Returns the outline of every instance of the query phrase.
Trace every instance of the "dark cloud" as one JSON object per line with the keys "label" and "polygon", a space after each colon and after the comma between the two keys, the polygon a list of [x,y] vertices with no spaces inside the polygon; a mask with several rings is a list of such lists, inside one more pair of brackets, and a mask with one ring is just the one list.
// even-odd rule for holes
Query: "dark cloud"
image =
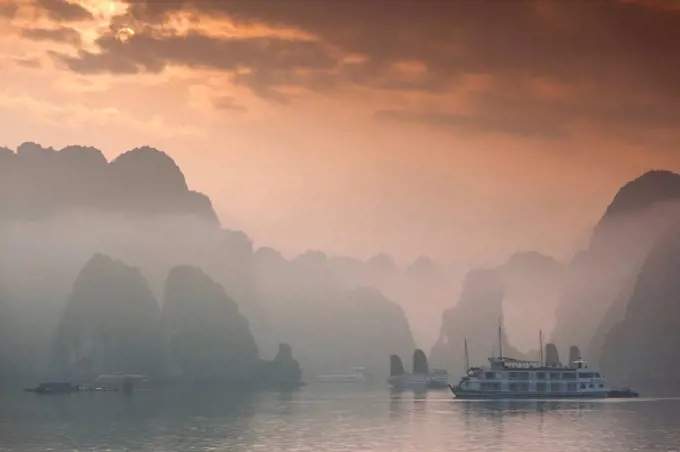
{"label": "dark cloud", "polygon": [[13,3],[0,3],[0,18],[4,17],[7,18],[13,18],[18,10],[18,5]]}
{"label": "dark cloud", "polygon": [[380,110],[375,113],[375,118],[400,122],[411,122],[450,128],[459,132],[510,135],[522,137],[558,138],[563,136],[562,130],[552,122],[536,121],[534,117],[512,116],[505,117],[493,115],[479,115],[457,114],[434,111],[384,110]]}
{"label": "dark cloud", "polygon": [[94,19],[94,16],[86,9],[78,4],[63,0],[36,0],[35,2],[36,6],[43,10],[53,20],[61,22],[70,22],[90,20]]}
{"label": "dark cloud", "polygon": [[220,96],[213,99],[213,105],[216,109],[221,110],[227,110],[242,113],[247,111],[247,108],[239,104],[234,97],[228,96]]}
{"label": "dark cloud", "polygon": [[[289,40],[275,38],[261,37],[238,39],[218,39],[195,33],[184,36],[157,37],[143,32],[135,34],[123,42],[112,36],[103,37],[96,42],[102,51],[96,53],[84,51],[76,58],[62,57],[72,70],[83,73],[111,72],[135,72],[141,69],[151,72],[159,72],[170,64],[186,66],[219,69],[231,71],[243,68],[265,71],[304,69],[326,69],[332,67],[335,63],[334,59],[328,55],[322,45],[315,41]],[[124,60],[130,63],[124,67],[131,69],[123,69],[115,62]]]}
{"label": "dark cloud", "polygon": [[[470,129],[493,129],[509,133],[538,134],[553,136],[563,129],[563,122],[586,119],[642,127],[665,127],[675,121],[680,94],[680,14],[661,3],[611,0],[554,1],[536,0],[459,0],[366,0],[236,0],[154,1],[132,0],[126,18],[134,20],[141,32],[124,44],[108,38],[100,40],[101,53],[83,53],[77,58],[63,57],[71,69],[82,73],[111,72],[160,71],[169,64],[214,68],[234,72],[234,82],[249,87],[264,97],[286,100],[278,89],[283,86],[297,86],[322,93],[353,84],[374,89],[433,93],[444,92],[461,84],[470,74],[488,74],[498,81],[486,98],[475,98],[476,112],[464,115],[392,111],[392,119],[420,121]],[[262,24],[297,28],[317,37],[319,41],[302,41],[267,38],[224,40],[194,34],[187,37],[158,37],[147,33],[144,25],[161,24],[177,9],[213,16],[223,15],[241,24]],[[536,77],[571,86],[585,87],[578,93],[588,96],[581,107],[572,106],[573,98],[544,103],[530,89],[509,96],[502,92]],[[415,76],[402,74],[395,66],[406,61],[418,61],[426,70]]]}
{"label": "dark cloud", "polygon": [[77,45],[81,43],[81,37],[78,31],[69,27],[60,27],[56,28],[35,28],[23,29],[21,32],[21,36],[28,39],[39,41],[49,41],[62,42]]}
{"label": "dark cloud", "polygon": [[34,69],[42,67],[42,62],[40,58],[34,57],[16,57],[12,59],[15,64],[24,67]]}

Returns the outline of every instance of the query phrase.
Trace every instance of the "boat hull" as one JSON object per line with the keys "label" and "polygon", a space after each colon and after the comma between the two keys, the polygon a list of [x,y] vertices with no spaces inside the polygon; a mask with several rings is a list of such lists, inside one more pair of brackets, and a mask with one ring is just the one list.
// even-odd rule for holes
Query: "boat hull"
{"label": "boat hull", "polygon": [[503,399],[523,399],[527,400],[544,399],[600,399],[609,397],[607,392],[573,393],[537,393],[525,392],[521,393],[515,392],[466,391],[452,390],[456,399],[472,399],[479,400],[492,399],[496,400]]}

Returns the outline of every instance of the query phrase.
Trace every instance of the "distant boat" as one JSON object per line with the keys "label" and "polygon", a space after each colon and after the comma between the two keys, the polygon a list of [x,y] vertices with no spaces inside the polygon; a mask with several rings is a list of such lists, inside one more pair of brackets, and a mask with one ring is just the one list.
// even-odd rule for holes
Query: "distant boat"
{"label": "distant boat", "polygon": [[390,355],[390,376],[387,381],[394,389],[445,389],[449,387],[448,372],[442,369],[437,369],[429,370],[426,355],[420,350],[415,350],[413,357],[413,373],[405,373],[402,362],[398,355]]}
{"label": "distant boat", "polygon": [[79,391],[78,386],[73,384],[69,382],[48,382],[44,383],[41,383],[34,388],[26,388],[25,391],[29,392],[33,392],[39,394],[61,394],[77,392]]}
{"label": "distant boat", "polygon": [[329,383],[333,382],[340,383],[364,383],[370,381],[373,375],[366,371],[366,369],[362,367],[354,367],[348,373],[329,374],[317,376],[316,380],[319,382]]}
{"label": "distant boat", "polygon": [[433,369],[429,375],[429,380],[426,386],[431,389],[445,389],[449,387],[449,383],[448,372],[443,369]]}
{"label": "distant boat", "polygon": [[607,396],[609,398],[634,398],[639,396],[639,393],[629,388],[612,388],[609,392]]}
{"label": "distant boat", "polygon": [[50,382],[46,383],[41,383],[37,386],[33,388],[27,388],[23,390],[27,392],[32,392],[40,394],[61,394],[79,392],[115,392],[119,389],[102,386],[95,386],[83,384],[75,384],[68,382]]}

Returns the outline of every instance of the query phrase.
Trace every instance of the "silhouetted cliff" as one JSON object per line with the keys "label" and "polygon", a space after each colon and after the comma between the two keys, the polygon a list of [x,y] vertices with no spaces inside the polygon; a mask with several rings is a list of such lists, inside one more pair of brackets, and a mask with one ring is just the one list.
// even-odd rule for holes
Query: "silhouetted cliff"
{"label": "silhouetted cliff", "polygon": [[247,380],[249,369],[258,357],[258,350],[250,330],[247,319],[240,313],[235,302],[228,297],[222,286],[216,283],[199,268],[190,266],[181,266],[171,269],[165,285],[165,303],[163,307],[163,321],[171,362],[176,365],[182,377],[196,379]]}
{"label": "silhouetted cliff", "polygon": [[62,374],[92,377],[104,373],[120,372],[158,375],[161,371],[162,359],[161,314],[158,304],[142,274],[136,269],[98,253],[93,257],[81,271],[73,286],[73,291],[59,323],[54,340],[54,359]]}
{"label": "silhouetted cliff", "polygon": [[673,231],[662,238],[656,245],[644,263],[636,282],[623,319],[612,328],[605,337],[602,352],[601,367],[606,376],[618,384],[626,384],[632,381],[677,382],[680,378],[680,364],[678,347],[680,340],[680,277],[680,224],[677,224]]}
{"label": "silhouetted cliff", "polygon": [[654,243],[661,237],[678,216],[678,208],[668,201],[680,199],[680,175],[666,171],[650,171],[623,186],[618,192],[602,218],[595,228],[588,249],[577,255],[568,268],[564,289],[557,310],[557,323],[551,339],[562,347],[575,343],[583,351],[587,360],[597,365],[605,337],[610,329],[623,318],[636,278],[645,259]]}

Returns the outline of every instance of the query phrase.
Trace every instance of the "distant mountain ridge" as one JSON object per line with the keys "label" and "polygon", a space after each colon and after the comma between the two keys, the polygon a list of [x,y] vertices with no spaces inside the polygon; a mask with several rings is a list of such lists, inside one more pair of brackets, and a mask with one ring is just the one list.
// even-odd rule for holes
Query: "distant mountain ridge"
{"label": "distant mountain ridge", "polygon": [[196,215],[207,221],[218,224],[217,216],[208,197],[188,188],[183,174],[172,158],[160,151],[147,147],[142,147],[123,153],[109,163],[101,151],[93,147],[71,146],[56,150],[28,142],[20,145],[15,152],[5,148],[0,148],[0,217],[8,219],[38,219],[69,211],[114,211],[139,215],[166,214],[183,214]]}

